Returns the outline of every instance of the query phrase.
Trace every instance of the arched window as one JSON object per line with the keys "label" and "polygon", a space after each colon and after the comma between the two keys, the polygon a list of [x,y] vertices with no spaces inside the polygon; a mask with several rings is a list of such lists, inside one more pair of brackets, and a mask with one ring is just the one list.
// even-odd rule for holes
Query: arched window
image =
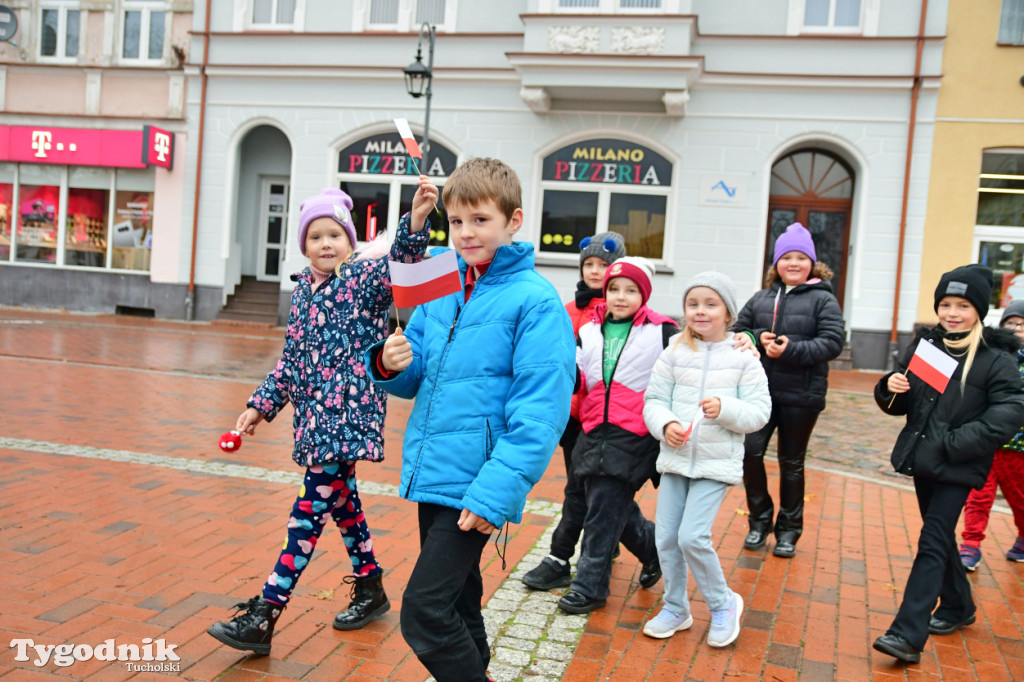
{"label": "arched window", "polygon": [[[421,169],[407,153],[401,138],[397,132],[388,131],[363,138],[347,146],[339,152],[337,171],[338,186],[352,197],[354,205],[352,213],[359,241],[363,241],[378,230],[396,229],[401,215],[410,210],[420,171],[431,178],[441,191],[445,180],[457,166],[457,154],[433,139],[429,145],[428,168]],[[446,246],[448,241],[446,216],[431,214],[430,245]],[[438,198],[438,210],[444,213],[443,202]]]}
{"label": "arched window", "polygon": [[621,140],[602,138],[581,141],[561,148],[544,158],[542,172],[542,207],[540,253],[578,254],[580,239],[604,231],[614,231],[622,234],[628,254],[659,260],[663,258],[668,197],[670,193],[673,168],[671,162],[653,150],[638,144]]}

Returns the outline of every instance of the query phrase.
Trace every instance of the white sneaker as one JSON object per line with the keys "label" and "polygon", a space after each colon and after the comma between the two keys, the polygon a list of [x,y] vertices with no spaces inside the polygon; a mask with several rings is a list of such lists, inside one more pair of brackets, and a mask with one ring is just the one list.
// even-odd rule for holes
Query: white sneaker
{"label": "white sneaker", "polygon": [[709,646],[719,648],[727,646],[736,640],[741,629],[740,622],[743,609],[743,599],[734,592],[732,602],[727,608],[711,612],[712,620],[707,639]]}
{"label": "white sneaker", "polygon": [[670,637],[675,633],[679,631],[689,629],[693,623],[692,615],[685,617],[685,618],[672,612],[666,608],[662,608],[662,610],[653,618],[648,621],[644,627],[643,633],[648,636],[654,638],[662,639]]}

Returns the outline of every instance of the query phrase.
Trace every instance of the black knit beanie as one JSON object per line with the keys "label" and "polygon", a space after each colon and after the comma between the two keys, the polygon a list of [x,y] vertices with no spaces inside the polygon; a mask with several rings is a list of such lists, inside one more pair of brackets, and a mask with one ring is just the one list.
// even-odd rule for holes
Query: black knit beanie
{"label": "black knit beanie", "polygon": [[934,308],[937,313],[940,300],[947,296],[956,296],[966,299],[976,308],[980,319],[984,319],[989,309],[992,291],[993,279],[992,270],[977,263],[958,267],[942,275],[934,294]]}

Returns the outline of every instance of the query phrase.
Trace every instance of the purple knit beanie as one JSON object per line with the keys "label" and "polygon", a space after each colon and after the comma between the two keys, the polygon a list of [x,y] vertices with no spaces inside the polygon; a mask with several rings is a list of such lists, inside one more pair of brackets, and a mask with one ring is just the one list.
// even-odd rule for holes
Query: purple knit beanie
{"label": "purple knit beanie", "polygon": [[357,243],[356,235],[350,212],[353,206],[353,202],[350,196],[342,190],[333,188],[325,188],[318,194],[308,198],[300,204],[300,216],[298,236],[300,251],[304,256],[306,252],[305,242],[307,231],[310,223],[318,218],[327,217],[334,219],[345,231],[349,239],[352,250],[356,249]]}
{"label": "purple knit beanie", "polygon": [[787,253],[793,251],[801,252],[811,259],[812,263],[817,262],[815,247],[811,234],[801,223],[797,222],[788,226],[785,232],[778,237],[775,243],[773,265],[777,265],[778,261]]}

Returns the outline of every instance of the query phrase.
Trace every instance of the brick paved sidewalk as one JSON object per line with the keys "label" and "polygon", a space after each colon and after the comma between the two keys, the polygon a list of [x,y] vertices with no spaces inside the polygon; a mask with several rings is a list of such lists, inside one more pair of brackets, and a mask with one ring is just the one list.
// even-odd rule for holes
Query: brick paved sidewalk
{"label": "brick paved sidewalk", "polygon": [[[338,535],[328,530],[282,619],[270,657],[247,657],[212,640],[204,629],[227,614],[229,606],[256,593],[276,557],[300,471],[289,459],[290,415],[260,429],[237,453],[226,455],[216,448],[216,437],[232,424],[252,387],[279,355],[281,331],[0,310],[0,541],[6,591],[0,602],[0,676],[7,680],[50,678],[240,680],[423,680],[427,676],[397,631],[401,592],[417,553],[415,506],[396,497],[401,432],[410,403],[393,400],[387,423],[387,461],[360,466],[363,496],[392,601],[391,613],[360,631],[341,633],[331,629],[332,616],[348,602],[342,579],[349,564]],[[835,391],[817,429],[807,489],[806,531],[793,561],[741,550],[746,524],[741,486],[730,489],[713,530],[729,583],[747,602],[743,630],[735,646],[719,651],[705,645],[709,616],[691,581],[694,628],[664,641],[648,639],[639,630],[658,607],[662,584],[649,591],[637,588],[638,563],[626,553],[615,562],[609,605],[586,618],[561,616],[553,606],[559,593],[530,593],[517,578],[545,554],[565,475],[556,456],[508,544],[506,571],[489,544],[484,568],[488,621],[495,652],[491,675],[504,680],[919,679],[1024,680],[1024,566],[1002,558],[1016,535],[1009,515],[994,513],[979,570],[971,577],[979,607],[978,622],[955,635],[932,638],[919,665],[906,668],[869,649],[893,615],[912,560],[920,519],[907,481],[883,470],[899,420],[885,418],[865,395]],[[146,637],[176,645],[180,671],[136,674],[117,662],[87,661],[64,667],[16,660],[11,640],[30,638],[37,644],[139,643]],[[641,508],[653,519],[656,492],[647,487],[640,493]],[[848,376],[843,380],[872,385],[875,377]]]}

